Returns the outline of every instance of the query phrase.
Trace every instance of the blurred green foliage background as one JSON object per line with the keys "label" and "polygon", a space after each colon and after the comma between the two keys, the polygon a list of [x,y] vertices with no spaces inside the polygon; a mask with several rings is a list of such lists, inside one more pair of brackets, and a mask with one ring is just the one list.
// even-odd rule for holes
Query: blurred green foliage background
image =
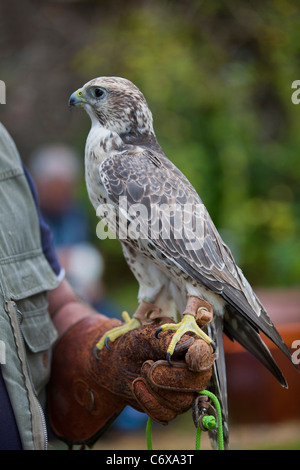
{"label": "blurred green foliage background", "polygon": [[[299,6],[292,0],[256,1],[171,1],[73,1],[13,2],[0,6],[1,78],[6,81],[8,90],[7,103],[0,116],[14,136],[25,159],[36,145],[59,139],[72,145],[83,155],[85,139],[89,128],[89,118],[80,111],[68,113],[67,100],[70,93],[95,76],[106,75],[125,76],[141,88],[152,110],[157,137],[166,154],[190,180],[201,196],[223,238],[229,245],[238,263],[254,286],[285,286],[298,285],[300,276],[299,214],[300,210],[300,107],[292,103],[292,82],[300,78],[299,60],[300,48]],[[78,195],[85,200],[90,214],[94,240],[105,254],[107,283],[111,292],[131,304],[129,285],[136,285],[124,262],[118,241],[96,241],[96,217],[88,201],[83,181]]]}

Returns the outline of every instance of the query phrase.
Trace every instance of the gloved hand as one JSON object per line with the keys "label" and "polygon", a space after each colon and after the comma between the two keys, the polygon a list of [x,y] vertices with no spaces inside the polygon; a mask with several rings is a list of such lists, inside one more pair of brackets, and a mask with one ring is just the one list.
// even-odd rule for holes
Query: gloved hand
{"label": "gloved hand", "polygon": [[110,343],[111,351],[105,347],[101,350],[95,350],[95,346],[99,339],[106,331],[119,325],[120,321],[110,319],[104,320],[96,315],[91,315],[78,322],[65,333],[57,344],[53,353],[52,374],[48,389],[48,405],[50,422],[56,435],[69,444],[82,443],[92,444],[111,424],[127,404],[138,410],[145,412],[157,422],[166,424],[178,415],[189,409],[198,391],[207,387],[211,377],[211,370],[215,357],[210,346],[201,339],[195,339],[185,335],[178,344],[172,359],[173,366],[164,360],[173,333],[169,331],[161,333],[158,339],[154,335],[159,325],[159,321],[132,330]]}

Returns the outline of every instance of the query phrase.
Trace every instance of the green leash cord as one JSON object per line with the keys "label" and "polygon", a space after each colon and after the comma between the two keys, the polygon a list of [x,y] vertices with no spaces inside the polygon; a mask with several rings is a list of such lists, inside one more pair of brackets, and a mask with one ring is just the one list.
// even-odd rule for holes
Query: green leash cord
{"label": "green leash cord", "polygon": [[[218,420],[217,437],[218,435],[218,450],[224,450],[223,430],[222,421],[221,407],[219,402],[216,396],[212,392],[205,390],[203,390],[197,393],[207,396],[212,400],[216,409]],[[152,443],[152,428],[153,420],[149,416],[146,428],[147,450],[153,450]],[[209,430],[216,429],[217,425],[215,417],[211,415],[207,416],[204,416],[202,422],[203,426]],[[196,450],[200,450],[201,433],[202,431],[200,427],[198,426],[196,434]]]}
{"label": "green leash cord", "polygon": [[147,449],[149,450],[153,450],[152,443],[152,429],[153,419],[149,417],[148,418],[148,419],[146,427],[146,431]]}
{"label": "green leash cord", "polygon": [[[203,426],[210,430],[217,428],[218,446],[218,450],[224,450],[223,428],[222,423],[222,416],[221,407],[219,401],[215,395],[211,392],[207,390],[203,390],[197,393],[207,396],[213,401],[217,413],[218,419],[218,428],[217,425],[216,420],[214,416],[207,416],[203,417],[203,421],[202,422]],[[198,425],[196,436],[196,450],[200,450],[201,429]]]}

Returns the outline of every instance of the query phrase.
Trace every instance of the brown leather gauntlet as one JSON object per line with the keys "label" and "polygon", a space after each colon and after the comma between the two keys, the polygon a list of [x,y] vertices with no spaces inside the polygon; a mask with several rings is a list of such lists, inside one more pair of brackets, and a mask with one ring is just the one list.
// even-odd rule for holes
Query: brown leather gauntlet
{"label": "brown leather gauntlet", "polygon": [[95,346],[101,336],[110,329],[121,324],[118,320],[104,320],[96,315],[91,315],[78,322],[65,333],[56,346],[53,355],[52,374],[48,389],[48,403],[50,423],[56,435],[69,444],[80,443],[92,444],[110,425],[127,404],[140,411],[144,411],[156,421],[165,424],[190,407],[198,391],[208,386],[211,376],[211,370],[215,357],[210,348],[203,340],[192,338],[185,335],[177,346],[173,356],[174,360],[172,366],[164,360],[169,343],[173,333],[167,331],[160,334],[159,339],[154,336],[159,325],[157,321],[128,332],[110,344],[111,351],[105,347],[100,351],[95,350]]}

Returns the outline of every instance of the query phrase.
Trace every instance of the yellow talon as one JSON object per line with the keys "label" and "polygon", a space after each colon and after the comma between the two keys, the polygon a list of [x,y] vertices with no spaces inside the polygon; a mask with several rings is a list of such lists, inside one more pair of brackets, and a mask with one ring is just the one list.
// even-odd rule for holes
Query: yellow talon
{"label": "yellow talon", "polygon": [[108,343],[109,341],[113,342],[114,341],[119,337],[132,330],[140,326],[141,322],[137,318],[133,318],[131,319],[128,313],[129,312],[124,311],[123,313],[122,311],[122,319],[124,320],[125,324],[107,331],[101,338],[96,345],[96,349],[100,350],[105,346],[109,349]]}
{"label": "yellow talon", "polygon": [[129,315],[127,311],[123,311],[122,314],[122,319],[123,319],[125,323],[129,323],[130,321],[131,320]]}
{"label": "yellow talon", "polygon": [[168,323],[163,325],[155,332],[156,337],[161,331],[172,330],[176,331],[171,341],[167,350],[167,359],[170,363],[170,359],[174,351],[176,345],[180,339],[185,333],[189,332],[193,332],[199,336],[205,341],[212,346],[212,347],[215,352],[215,345],[211,338],[207,335],[201,329],[197,324],[194,316],[187,314],[183,316],[182,321],[176,324]]}

